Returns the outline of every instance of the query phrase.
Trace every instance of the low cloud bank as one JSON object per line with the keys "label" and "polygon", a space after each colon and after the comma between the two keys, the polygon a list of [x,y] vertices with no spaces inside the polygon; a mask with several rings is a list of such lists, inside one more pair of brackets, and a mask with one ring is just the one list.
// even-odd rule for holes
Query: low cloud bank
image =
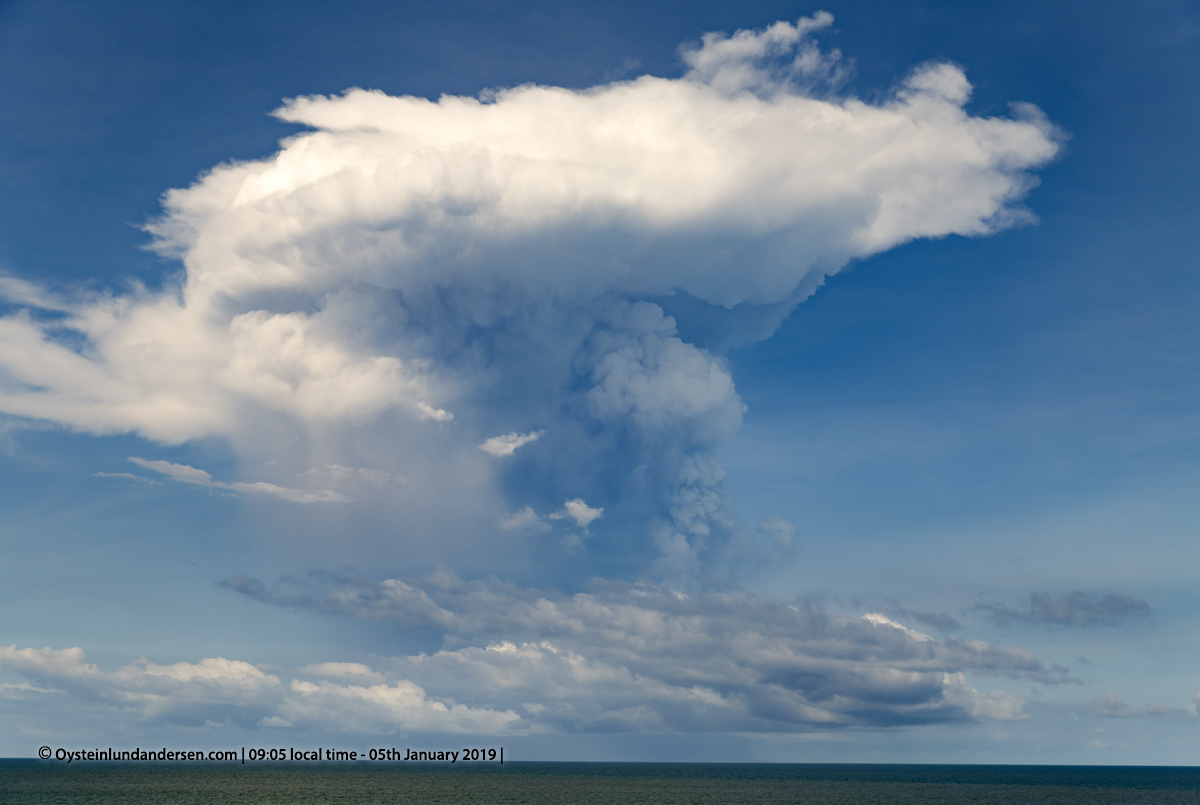
{"label": "low cloud bank", "polygon": [[464,582],[446,570],[422,579],[372,581],[340,573],[314,572],[305,579],[285,578],[270,587],[255,579],[235,577],[224,586],[267,604],[394,623],[403,629],[431,629],[445,633],[445,649],[432,654],[390,659],[389,667],[441,696],[470,690],[491,708],[533,706],[530,718],[559,730],[782,731],[824,726],[875,726],[1025,718],[1022,699],[1000,690],[984,694],[968,683],[966,675],[993,676],[1052,684],[1070,680],[1022,649],[954,639],[937,640],[875,613],[859,619],[839,616],[810,601],[777,602],[747,594],[683,593],[653,585],[595,581],[589,591],[572,595],[491,581]]}
{"label": "low cloud bank", "polygon": [[19,648],[0,645],[0,671],[15,672],[53,689],[23,689],[30,694],[68,694],[88,704],[112,707],[142,722],[200,726],[233,723],[243,726],[291,726],[297,724],[364,732],[405,730],[484,734],[498,733],[520,719],[515,713],[476,708],[432,699],[418,686],[403,679],[388,683],[377,675],[355,673],[361,666],[330,664],[330,668],[300,669],[287,680],[245,662],[217,657],[194,663],[181,662],[160,666],[143,658],[109,674],[90,663],[82,649]]}

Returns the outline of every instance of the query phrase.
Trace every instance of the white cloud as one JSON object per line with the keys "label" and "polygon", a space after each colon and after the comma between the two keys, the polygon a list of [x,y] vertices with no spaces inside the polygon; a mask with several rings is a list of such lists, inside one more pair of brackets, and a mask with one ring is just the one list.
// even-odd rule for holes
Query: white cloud
{"label": "white cloud", "polygon": [[547,516],[551,519],[572,519],[578,527],[586,531],[589,525],[603,515],[604,509],[589,507],[581,498],[565,501],[563,509]]}
{"label": "white cloud", "polygon": [[451,421],[455,418],[453,414],[442,409],[436,408],[421,400],[417,405],[420,419],[432,419],[439,422],[446,422]]}
{"label": "white cloud", "polygon": [[92,475],[97,477],[126,479],[139,484],[149,486],[162,486],[161,482],[146,478],[130,473],[118,473],[96,472]]}
{"label": "white cloud", "polygon": [[544,434],[544,429],[524,434],[513,432],[503,435],[489,438],[481,445],[477,448],[495,457],[512,456],[518,448],[536,441]]}
{"label": "white cloud", "polygon": [[863,616],[866,621],[876,624],[889,626],[900,630],[906,633],[914,639],[920,641],[933,641],[932,637],[928,635],[908,628],[886,616],[879,613],[868,613]]}
{"label": "white cloud", "polygon": [[680,53],[690,69],[688,78],[731,94],[745,90],[767,92],[779,90],[781,84],[793,88],[798,82],[809,85],[820,81],[834,85],[839,83],[845,72],[837,50],[825,57],[807,36],[812,32],[829,27],[833,21],[832,14],[821,10],[809,18],[802,18],[794,25],[781,20],[761,31],[738,30],[731,38],[720,32],[707,33],[703,38],[701,47],[682,47]]}
{"label": "white cloud", "polygon": [[287,488],[264,482],[227,482],[217,481],[207,472],[187,465],[177,464],[161,460],[148,460],[130,456],[129,461],[138,465],[165,475],[174,481],[211,488],[277,498],[298,503],[333,502],[346,502],[347,498],[340,494],[329,490],[303,490]]}
{"label": "white cloud", "polygon": [[498,519],[498,528],[503,531],[529,530],[542,532],[550,530],[548,525],[544,523],[530,506],[527,505],[514,514],[502,516]]}
{"label": "white cloud", "polygon": [[521,718],[514,712],[501,712],[432,699],[419,686],[401,678],[386,682],[368,668],[353,681],[335,681],[354,677],[341,662],[307,667],[301,672],[317,681],[293,678],[290,682],[241,661],[210,657],[194,664],[183,662],[162,666],[142,659],[108,674],[87,661],[83,649],[19,649],[13,645],[0,647],[0,668],[44,683],[51,682],[84,703],[101,702],[144,722],[162,722],[198,726],[232,721],[247,726],[325,728],[385,733],[407,730],[496,734],[521,725]]}
{"label": "white cloud", "polygon": [[15,277],[0,274],[0,297],[8,300],[14,304],[41,310],[64,312],[68,310],[59,299],[39,286]]}
{"label": "white cloud", "polygon": [[[495,513],[529,503],[541,511],[576,495],[604,507],[606,526],[663,549],[658,568],[687,574],[742,553],[731,549],[747,529],[731,512],[715,450],[740,424],[744,408],[723,357],[682,337],[680,323],[734,340],[767,337],[790,310],[845,264],[916,238],[987,234],[1031,217],[1018,203],[1058,148],[1058,134],[1033,107],[1016,105],[1013,118],[974,118],[962,109],[971,88],[960,68],[945,63],[921,66],[878,103],[837,95],[841,56],[821,51],[811,37],[832,20],[824,14],[755,31],[710,35],[682,52],[689,71],[679,78],[646,76],[581,90],[528,84],[474,98],[445,95],[436,101],[360,89],[288,100],[276,116],[305,127],[266,159],[219,164],[189,187],[166,193],[163,216],[149,227],[161,252],[181,258],[185,273],[162,291],[54,294],[15,277],[0,282],[0,293],[19,309],[0,319],[0,412],[98,434],[131,432],[169,444],[211,436],[228,437],[251,467],[270,457],[292,472],[315,466],[403,466],[409,485],[374,502],[381,532],[403,518],[420,519],[424,533],[459,534],[432,547],[458,558],[495,536]],[[483,456],[516,449],[536,424],[556,438],[530,454],[540,486],[508,501],[507,464]],[[320,494],[264,484],[231,485],[193,474],[189,483],[288,499]]]}
{"label": "white cloud", "polygon": [[62,691],[46,688],[39,687],[28,683],[0,683],[0,698],[13,699],[19,699],[28,698],[28,694],[45,694],[62,693]]}

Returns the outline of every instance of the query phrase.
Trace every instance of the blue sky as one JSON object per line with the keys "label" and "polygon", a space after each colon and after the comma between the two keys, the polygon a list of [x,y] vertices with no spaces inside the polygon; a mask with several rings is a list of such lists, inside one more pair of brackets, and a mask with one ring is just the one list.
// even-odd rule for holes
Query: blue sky
{"label": "blue sky", "polygon": [[1193,764],[1197,747],[1196,598],[1196,194],[1200,14],[1194,4],[957,3],[543,4],[442,3],[434,7],[15,2],[0,5],[0,296],[0,612],[0,755],[29,756],[40,746],[455,742],[472,735],[531,758]]}

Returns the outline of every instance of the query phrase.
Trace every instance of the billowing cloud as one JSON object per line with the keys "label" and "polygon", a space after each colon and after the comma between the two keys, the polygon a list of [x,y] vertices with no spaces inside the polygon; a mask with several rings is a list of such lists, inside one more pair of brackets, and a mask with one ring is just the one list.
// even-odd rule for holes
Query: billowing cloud
{"label": "billowing cloud", "polygon": [[[833,18],[821,15],[728,36],[713,34],[681,52],[687,71],[678,78],[647,76],[580,90],[528,84],[472,97],[396,97],[365,89],[290,99],[274,114],[303,128],[266,159],[222,164],[164,198],[164,214],[150,226],[158,251],[182,260],[182,278],[162,290],[55,294],[13,277],[0,283],[12,310],[0,319],[0,412],[97,434],[132,432],[168,444],[217,435],[231,439],[247,467],[275,462],[270,484],[284,490],[311,467],[360,467],[409,479],[386,495],[353,494],[367,520],[353,530],[391,532],[398,518],[424,525],[405,532],[451,534],[424,548],[460,557],[496,536],[510,511],[552,511],[564,500],[584,500],[606,516],[587,546],[667,576],[685,576],[786,548],[787,529],[776,523],[757,534],[732,515],[715,450],[740,424],[744,409],[720,349],[732,343],[767,337],[792,308],[847,263],[916,238],[983,235],[1031,218],[1018,202],[1036,181],[1031,172],[1056,155],[1059,136],[1034,107],[1016,104],[1011,117],[973,117],[963,110],[972,89],[961,69],[949,64],[924,64],[877,103],[837,94],[843,63],[812,39]],[[513,462],[492,460],[542,428],[556,438]]]}
{"label": "billowing cloud", "polygon": [[1081,592],[1070,592],[1056,599],[1047,593],[1031,593],[1029,608],[1020,610],[999,604],[977,604],[974,609],[987,614],[990,620],[999,625],[1005,625],[1015,622],[1054,625],[1077,626],[1117,626],[1133,617],[1145,617],[1151,610],[1147,602],[1128,596],[1110,594],[1098,595]]}
{"label": "billowing cloud", "polygon": [[771,731],[805,729],[815,726],[889,725],[1025,718],[1021,699],[1004,691],[980,692],[966,676],[994,676],[1055,684],[1066,680],[1023,649],[952,639],[938,640],[876,613],[855,619],[837,615],[810,601],[776,602],[745,594],[681,593],[653,585],[596,581],[590,591],[571,595],[490,581],[464,582],[446,570],[424,579],[371,581],[342,574],[315,573],[306,580],[284,579],[274,586],[239,576],[225,585],[264,603],[394,623],[405,629],[434,629],[446,634],[446,648],[433,654],[394,658],[389,667],[440,697],[469,689],[494,710],[536,703],[538,712],[525,715],[549,729]]}

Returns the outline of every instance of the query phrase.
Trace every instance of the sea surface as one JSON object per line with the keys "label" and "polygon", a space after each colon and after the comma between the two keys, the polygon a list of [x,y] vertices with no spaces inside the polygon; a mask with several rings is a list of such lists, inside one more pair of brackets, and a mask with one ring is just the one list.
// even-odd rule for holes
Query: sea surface
{"label": "sea surface", "polygon": [[816,805],[943,803],[1058,805],[1125,803],[1200,803],[1200,768],[1168,767],[933,765],[635,763],[559,763],[507,762],[503,764],[381,763],[133,763],[0,760],[0,805],[109,803],[118,804],[178,803],[182,805],[224,803],[309,805],[319,803],[496,803],[606,805],[658,804],[669,805],[769,805],[777,802]]}

